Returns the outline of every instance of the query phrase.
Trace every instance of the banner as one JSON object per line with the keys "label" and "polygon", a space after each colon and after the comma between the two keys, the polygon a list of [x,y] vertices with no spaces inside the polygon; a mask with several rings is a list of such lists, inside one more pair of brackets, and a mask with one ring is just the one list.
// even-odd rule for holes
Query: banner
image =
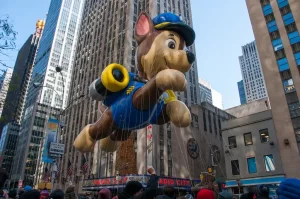
{"label": "banner", "polygon": [[147,126],[147,166],[152,166],[153,162],[152,163],[153,157],[153,142],[152,135],[153,137],[152,130],[152,125],[148,125],[150,126]]}
{"label": "banner", "polygon": [[58,130],[59,121],[55,119],[51,119],[51,117],[48,121],[47,125],[46,136],[45,140],[44,145],[42,156],[42,161],[45,163],[53,163],[53,159],[50,155],[49,151],[50,147],[50,143],[52,142],[56,142],[57,128]]}

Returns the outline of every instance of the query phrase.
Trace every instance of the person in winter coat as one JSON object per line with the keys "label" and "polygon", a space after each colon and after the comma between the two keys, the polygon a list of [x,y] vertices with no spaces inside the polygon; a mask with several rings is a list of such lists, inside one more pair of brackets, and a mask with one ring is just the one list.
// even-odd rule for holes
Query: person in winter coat
{"label": "person in winter coat", "polygon": [[233,194],[232,194],[228,192],[222,191],[224,192],[219,193],[218,199],[233,199]]}
{"label": "person in winter coat", "polygon": [[285,179],[287,180],[282,181],[279,187],[277,192],[278,192],[279,199],[283,198],[284,199],[299,199],[300,197],[300,180],[291,178],[289,179]]}
{"label": "person in winter coat", "polygon": [[164,186],[163,191],[163,195],[160,195],[155,198],[157,199],[174,199],[175,197],[175,190],[173,186]]}
{"label": "person in winter coat", "polygon": [[195,198],[200,199],[213,199],[215,198],[214,193],[213,191],[206,189],[202,189],[197,193],[197,197]]}
{"label": "person in winter coat", "polygon": [[98,194],[98,199],[111,199],[112,198],[112,194],[110,190],[106,188],[105,188],[101,190],[100,190]]}
{"label": "person in winter coat", "polygon": [[51,193],[49,198],[52,199],[64,199],[64,193],[61,189],[57,189],[55,190]]}
{"label": "person in winter coat", "polygon": [[40,192],[37,190],[31,190],[26,192],[19,198],[22,199],[40,199]]}
{"label": "person in winter coat", "polygon": [[17,195],[17,191],[14,189],[13,189],[9,191],[8,195],[9,199],[16,199]]}
{"label": "person in winter coat", "polygon": [[49,193],[47,189],[43,189],[45,190],[41,191],[40,195],[40,199],[48,199],[49,195]]}
{"label": "person in winter coat", "polygon": [[77,199],[77,195],[75,193],[75,187],[73,186],[69,186],[66,191],[64,197],[64,199]]}
{"label": "person in winter coat", "polygon": [[256,189],[257,195],[256,199],[269,199],[269,188],[265,185],[258,185]]}
{"label": "person in winter coat", "polygon": [[252,199],[256,198],[255,191],[256,193],[256,187],[249,187],[248,189],[248,193],[242,194],[243,195],[239,198],[242,199]]}

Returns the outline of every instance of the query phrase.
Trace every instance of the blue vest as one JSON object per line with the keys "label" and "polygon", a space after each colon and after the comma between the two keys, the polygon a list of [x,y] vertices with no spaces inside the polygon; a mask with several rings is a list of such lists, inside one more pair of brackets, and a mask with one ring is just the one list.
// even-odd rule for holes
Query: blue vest
{"label": "blue vest", "polygon": [[163,109],[165,103],[162,97],[159,99],[157,103],[152,106],[147,110],[139,110],[134,107],[132,100],[134,94],[137,90],[145,85],[145,83],[137,81],[133,78],[137,75],[129,72],[130,79],[128,84],[126,88],[118,92],[111,93],[107,95],[103,103],[106,106],[110,107],[113,117],[115,125],[119,128],[125,130],[134,130],[143,128],[150,124],[154,124],[157,120]]}

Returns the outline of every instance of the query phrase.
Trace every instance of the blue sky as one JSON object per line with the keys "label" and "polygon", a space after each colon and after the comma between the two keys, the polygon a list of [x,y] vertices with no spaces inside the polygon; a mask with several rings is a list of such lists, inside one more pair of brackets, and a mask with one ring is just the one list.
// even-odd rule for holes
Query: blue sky
{"label": "blue sky", "polygon": [[[242,78],[239,66],[238,57],[241,53],[241,46],[254,40],[252,29],[246,6],[245,1],[241,0],[228,1],[216,0],[205,1],[201,0],[191,0],[192,8],[193,23],[196,34],[196,46],[198,70],[199,77],[209,81],[214,89],[220,92],[223,96],[224,107],[229,108],[240,104],[237,86],[237,82]],[[16,42],[17,48],[20,48],[29,36],[29,35],[35,31],[35,24],[37,20],[45,18],[51,0],[1,0],[0,18],[8,14],[18,33]],[[4,58],[9,66],[14,66],[17,54],[17,50],[10,53],[11,58]]]}

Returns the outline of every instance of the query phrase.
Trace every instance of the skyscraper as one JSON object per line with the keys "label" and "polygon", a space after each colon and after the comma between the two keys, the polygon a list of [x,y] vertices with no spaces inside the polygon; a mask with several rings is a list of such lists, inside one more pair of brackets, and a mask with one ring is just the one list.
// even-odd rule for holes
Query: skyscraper
{"label": "skyscraper", "polygon": [[207,102],[211,104],[220,109],[223,109],[223,99],[222,94],[212,88],[210,83],[207,81],[201,78],[199,78],[199,89],[200,95],[199,93],[200,99],[200,103],[205,102]]}
{"label": "skyscraper", "polygon": [[4,105],[0,123],[0,131],[2,131],[3,126],[10,122],[14,122],[19,125],[20,125],[21,120],[24,108],[25,100],[32,72],[33,66],[42,32],[44,28],[44,20],[38,20],[36,24],[36,30],[34,34],[30,35],[19,51],[18,54],[13,72],[6,99]]}
{"label": "skyscraper", "polygon": [[5,69],[7,70],[2,70],[3,74],[0,77],[0,117],[2,114],[3,108],[7,94],[9,86],[9,84],[11,80],[13,70],[9,68]]}
{"label": "skyscraper", "polygon": [[[147,11],[152,18],[159,13],[168,12],[173,12],[181,16],[182,20],[190,25],[192,24],[190,2],[185,0],[174,1],[168,0],[135,0],[133,1],[125,0],[107,1],[86,1],[84,9],[82,21],[76,54],[69,100],[75,99],[78,94],[87,94],[88,87],[101,73],[104,68],[109,64],[114,62],[122,64],[131,72],[136,72],[136,60],[135,56],[136,52],[137,44],[134,38],[134,27],[138,17],[142,11]],[[80,171],[81,157],[72,145],[77,135],[85,125],[92,123],[99,119],[100,107],[97,102],[88,98],[83,102],[76,104],[67,111],[66,118],[66,127],[63,134],[63,140],[66,145],[65,155],[62,163],[63,173],[60,178],[60,182],[66,182],[70,179],[78,180],[83,177]],[[99,150],[96,145],[94,153],[87,155],[91,170],[85,176],[110,176],[115,175],[115,166],[120,164],[116,162],[118,153],[106,153]],[[185,92],[178,93],[178,98],[189,106],[200,102],[196,62],[194,63],[192,69],[185,75],[189,84]],[[138,150],[133,143],[138,142],[136,134],[128,140],[129,148],[125,143],[123,147],[132,149],[132,153],[128,151],[127,158],[134,160],[129,164],[136,165],[135,150]],[[74,168],[76,168],[71,176],[67,176],[68,163],[70,159]],[[195,52],[195,46],[190,46],[189,50]],[[120,165],[121,168],[129,167],[125,165]],[[126,150],[119,150],[125,153]]]}
{"label": "skyscraper", "polygon": [[239,57],[240,66],[242,74],[245,93],[246,95],[246,101],[249,102],[263,98],[267,97],[267,92],[265,86],[264,80],[258,53],[255,41],[252,42],[243,46],[242,47],[242,51],[243,55]]}
{"label": "skyscraper", "polygon": [[212,96],[211,84],[207,81],[201,78],[199,78],[199,84],[200,98],[200,102],[207,102],[211,104],[213,103]]}
{"label": "skyscraper", "polygon": [[41,145],[45,136],[47,124],[49,118],[58,118],[62,109],[66,107],[67,98],[69,91],[70,82],[73,66],[73,60],[76,47],[78,31],[80,25],[81,17],[84,1],[80,0],[51,0],[48,12],[44,31],[39,45],[39,49],[36,57],[24,109],[25,110],[21,125],[16,155],[14,159],[14,165],[12,175],[12,180],[16,182],[21,179],[26,184],[33,185],[36,171],[42,166],[39,157],[41,153]]}
{"label": "skyscraper", "polygon": [[238,87],[239,94],[240,100],[241,105],[242,105],[247,103],[245,91],[244,86],[243,80],[242,80],[237,83]]}
{"label": "skyscraper", "polygon": [[300,38],[299,34],[300,22],[300,12],[299,14],[300,1],[296,0],[259,0],[261,1],[246,0],[247,5],[255,37],[263,71],[269,98],[272,109],[272,113],[274,122],[284,171],[287,177],[300,177],[299,169],[300,161],[300,106],[299,102],[300,88]]}

